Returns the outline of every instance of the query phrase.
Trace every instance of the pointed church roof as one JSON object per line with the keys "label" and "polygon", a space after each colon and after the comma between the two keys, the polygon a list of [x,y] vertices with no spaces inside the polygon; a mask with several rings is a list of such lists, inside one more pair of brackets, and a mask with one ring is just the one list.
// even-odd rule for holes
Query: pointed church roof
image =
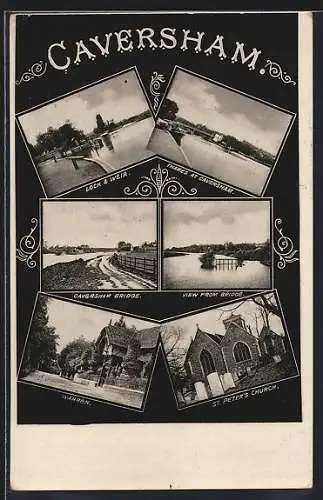
{"label": "pointed church roof", "polygon": [[206,335],[218,344],[220,344],[222,340],[223,336],[215,333],[213,334],[210,333],[202,330],[200,329],[198,323],[197,325],[197,329],[196,334],[199,333]]}
{"label": "pointed church roof", "polygon": [[196,332],[194,338],[192,338],[187,351],[186,354],[184,364],[185,364],[190,354],[192,347],[194,344],[196,340],[198,335],[204,335],[211,339],[214,343],[215,342],[219,347],[224,336],[217,334],[212,334],[208,332],[201,330],[198,324],[196,324]]}
{"label": "pointed church roof", "polygon": [[224,322],[233,321],[237,319],[243,319],[241,314],[237,314],[231,313],[227,318],[222,321]]}

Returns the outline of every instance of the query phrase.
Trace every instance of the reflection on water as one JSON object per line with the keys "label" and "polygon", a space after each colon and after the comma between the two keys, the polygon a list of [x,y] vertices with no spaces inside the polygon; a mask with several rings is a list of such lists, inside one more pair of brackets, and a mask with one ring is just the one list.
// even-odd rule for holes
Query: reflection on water
{"label": "reflection on water", "polygon": [[[199,257],[203,254],[197,253],[192,253],[183,256],[169,257],[163,259],[163,287],[169,289],[209,289],[213,288],[224,289],[243,289],[247,288],[254,289],[265,289],[270,288],[270,267],[264,265],[257,261],[244,261],[242,267],[231,266],[221,265],[214,269],[202,269]],[[216,255],[216,258],[224,258],[223,255]]]}
{"label": "reflection on water", "polygon": [[116,169],[124,167],[132,163],[143,160],[153,155],[153,152],[146,150],[148,141],[154,126],[154,121],[151,117],[146,119],[126,125],[114,132],[110,134],[113,150],[106,147],[90,152],[90,157],[95,161],[106,163]]}
{"label": "reflection on water", "polygon": [[240,155],[225,152],[220,146],[206,141],[199,137],[190,135],[183,136],[181,145],[191,165],[200,169],[204,172],[216,177],[223,181],[252,192],[256,194],[260,194],[270,171],[270,168],[251,159]]}
{"label": "reflection on water", "polygon": [[112,144],[114,149],[117,154],[125,154],[129,149],[136,148],[142,149],[147,147],[148,142],[154,126],[154,120],[151,118],[146,118],[146,119],[126,125],[116,131],[111,133],[111,138]]}
{"label": "reflection on water", "polygon": [[260,195],[271,170],[270,167],[264,165],[242,155],[226,152],[219,145],[207,141],[198,136],[190,135],[184,135],[179,146],[169,132],[155,128],[148,145],[149,149],[170,159],[191,167],[200,171],[207,175],[213,176],[219,180],[255,194]]}

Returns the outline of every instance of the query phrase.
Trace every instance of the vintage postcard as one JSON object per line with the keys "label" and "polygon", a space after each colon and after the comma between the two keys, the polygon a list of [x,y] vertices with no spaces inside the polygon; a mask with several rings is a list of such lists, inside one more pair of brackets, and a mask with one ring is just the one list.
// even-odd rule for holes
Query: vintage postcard
{"label": "vintage postcard", "polygon": [[10,479],[13,490],[76,490],[288,488],[310,488],[312,483],[312,260],[311,44],[312,22],[311,13],[163,12],[25,12],[7,13],[9,39],[8,68],[10,162],[7,166],[10,201],[11,330],[10,341],[11,425]]}

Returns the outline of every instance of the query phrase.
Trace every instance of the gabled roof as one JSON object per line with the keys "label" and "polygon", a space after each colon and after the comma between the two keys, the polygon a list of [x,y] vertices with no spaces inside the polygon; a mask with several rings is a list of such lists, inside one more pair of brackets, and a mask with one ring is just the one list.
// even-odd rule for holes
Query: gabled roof
{"label": "gabled roof", "polygon": [[232,321],[238,318],[242,318],[241,314],[237,314],[231,313],[231,315],[227,317],[227,318],[223,320],[223,322]]}
{"label": "gabled roof", "polygon": [[191,341],[186,354],[184,364],[185,364],[190,354],[192,347],[194,344],[196,340],[199,335],[204,335],[211,339],[212,341],[216,343],[219,348],[221,343],[221,342],[224,336],[222,336],[218,334],[211,334],[202,330],[201,330],[198,325],[197,328],[195,336]]}
{"label": "gabled roof", "polygon": [[138,338],[142,349],[151,349],[155,347],[157,343],[160,327],[156,326],[137,331],[128,328],[124,325],[114,324],[110,324],[102,329],[98,338],[95,345],[99,345],[104,340],[105,336],[110,344],[115,345],[119,347],[127,348],[130,340],[134,335]]}
{"label": "gabled roof", "polygon": [[276,336],[283,337],[272,330],[268,327],[264,325],[260,333],[259,338],[260,339],[264,337],[265,335]]}
{"label": "gabled roof", "polygon": [[107,336],[110,344],[114,344],[120,346],[118,347],[123,347],[127,348],[128,345],[130,340],[134,334],[134,331],[127,328],[128,327],[117,325],[119,324],[113,324],[115,325],[110,325],[107,327]]}
{"label": "gabled roof", "polygon": [[136,332],[137,338],[139,339],[141,346],[141,348],[146,349],[152,349],[156,346],[160,330],[160,326],[156,326],[148,328]]}
{"label": "gabled roof", "polygon": [[221,344],[223,337],[222,335],[216,334],[211,334],[207,332],[201,332],[205,334],[219,345]]}

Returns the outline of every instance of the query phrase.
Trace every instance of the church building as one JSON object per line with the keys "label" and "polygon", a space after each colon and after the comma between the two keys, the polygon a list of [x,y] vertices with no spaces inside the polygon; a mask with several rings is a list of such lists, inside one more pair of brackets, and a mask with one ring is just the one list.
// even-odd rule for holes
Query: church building
{"label": "church building", "polygon": [[211,334],[201,330],[198,325],[195,336],[190,343],[185,359],[184,366],[188,379],[193,382],[198,399],[202,400],[223,394],[230,389],[234,388],[242,377],[252,375],[259,364],[261,356],[266,353],[277,362],[281,360],[285,351],[283,338],[268,328],[264,326],[259,338],[253,335],[250,326],[247,326],[241,315],[232,314],[224,321],[225,335]]}

